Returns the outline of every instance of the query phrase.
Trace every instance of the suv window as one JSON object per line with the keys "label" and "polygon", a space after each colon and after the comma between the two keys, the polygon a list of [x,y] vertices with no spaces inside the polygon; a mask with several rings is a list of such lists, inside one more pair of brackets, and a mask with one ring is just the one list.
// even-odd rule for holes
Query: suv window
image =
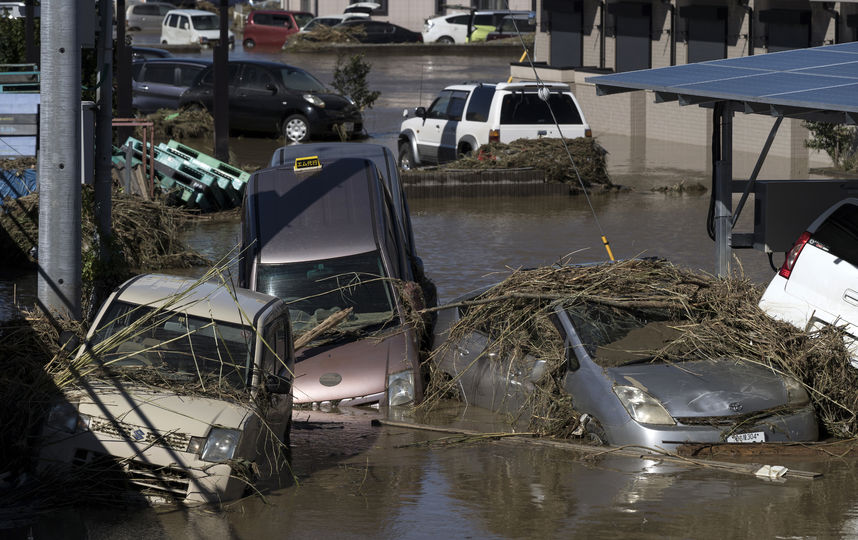
{"label": "suv window", "polygon": [[471,97],[466,115],[466,120],[470,121],[485,122],[488,120],[489,111],[495,91],[495,86],[491,85],[482,85],[475,88],[471,94]]}
{"label": "suv window", "polygon": [[844,204],[837,209],[824,221],[813,235],[811,242],[816,244],[838,257],[853,265],[858,267],[858,207],[851,204]]}
{"label": "suv window", "polygon": [[469,93],[466,91],[453,91],[447,110],[447,116],[450,120],[461,121],[465,106]]}
{"label": "suv window", "polygon": [[551,112],[552,109],[559,124],[581,124],[582,120],[573,100],[568,94],[552,93],[548,101],[548,106],[540,99],[536,93],[528,92],[518,92],[504,96],[501,107],[500,124],[554,124]]}

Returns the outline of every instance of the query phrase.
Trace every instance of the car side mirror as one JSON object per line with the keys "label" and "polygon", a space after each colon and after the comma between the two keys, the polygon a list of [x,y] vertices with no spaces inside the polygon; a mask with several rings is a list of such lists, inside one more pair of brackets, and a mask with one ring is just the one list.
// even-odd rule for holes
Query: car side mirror
{"label": "car side mirror", "polygon": [[286,394],[290,393],[292,387],[292,383],[290,379],[284,378],[276,375],[270,374],[266,376],[264,385],[267,393],[274,394]]}
{"label": "car side mirror", "polygon": [[425,107],[417,107],[415,110],[415,115],[420,117],[424,119],[426,118],[426,111]]}
{"label": "car side mirror", "polygon": [[410,109],[407,108],[403,109],[402,117],[406,120],[409,116],[409,110]]}

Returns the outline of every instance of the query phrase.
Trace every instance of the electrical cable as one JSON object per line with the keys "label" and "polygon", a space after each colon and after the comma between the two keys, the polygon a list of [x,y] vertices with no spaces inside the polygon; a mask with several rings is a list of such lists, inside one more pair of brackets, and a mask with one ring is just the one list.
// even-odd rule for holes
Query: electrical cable
{"label": "electrical cable", "polygon": [[[560,139],[578,180],[600,235],[602,242],[611,261],[615,261],[608,239],[599,221],[595,210],[574,159],[568,146],[566,138],[563,134],[555,114],[548,100],[550,96],[550,90],[540,78],[534,64],[517,24],[515,17],[511,17],[512,23],[524,52],[523,59],[525,58],[533,72],[538,89],[537,93],[540,99],[544,101],[550,113]],[[508,12],[510,11],[509,0],[504,0]]]}

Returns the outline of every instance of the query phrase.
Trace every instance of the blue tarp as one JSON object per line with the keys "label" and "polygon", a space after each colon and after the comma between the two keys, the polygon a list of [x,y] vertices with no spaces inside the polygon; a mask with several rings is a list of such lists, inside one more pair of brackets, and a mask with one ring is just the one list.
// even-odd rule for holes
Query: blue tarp
{"label": "blue tarp", "polygon": [[28,169],[23,171],[0,171],[0,200],[4,199],[7,197],[17,198],[36,191],[36,173],[35,169]]}

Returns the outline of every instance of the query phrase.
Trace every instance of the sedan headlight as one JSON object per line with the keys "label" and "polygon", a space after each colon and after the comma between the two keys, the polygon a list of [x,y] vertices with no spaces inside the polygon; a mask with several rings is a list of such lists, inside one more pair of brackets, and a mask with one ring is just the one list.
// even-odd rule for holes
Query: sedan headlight
{"label": "sedan headlight", "polygon": [[222,462],[232,458],[240,438],[241,431],[223,428],[212,428],[204,446],[201,456],[201,460],[212,462]]}
{"label": "sedan headlight", "polygon": [[397,373],[390,374],[388,378],[388,405],[393,406],[404,405],[413,402],[415,394],[414,389],[414,373],[410,370]]}
{"label": "sedan headlight", "polygon": [[75,433],[85,431],[89,429],[91,417],[87,415],[80,414],[76,404],[64,402],[53,406],[49,413],[47,421],[47,425],[57,430],[64,431],[68,433]]}
{"label": "sedan headlight", "polygon": [[303,98],[311,104],[320,108],[325,108],[325,102],[317,96],[312,94],[303,94]]}
{"label": "sedan headlight", "polygon": [[637,387],[629,386],[614,386],[613,390],[631,417],[637,422],[646,424],[675,425],[675,421],[659,401]]}
{"label": "sedan headlight", "polygon": [[796,406],[805,405],[810,401],[809,396],[804,386],[797,380],[791,377],[783,377],[784,385],[787,392],[788,404]]}

